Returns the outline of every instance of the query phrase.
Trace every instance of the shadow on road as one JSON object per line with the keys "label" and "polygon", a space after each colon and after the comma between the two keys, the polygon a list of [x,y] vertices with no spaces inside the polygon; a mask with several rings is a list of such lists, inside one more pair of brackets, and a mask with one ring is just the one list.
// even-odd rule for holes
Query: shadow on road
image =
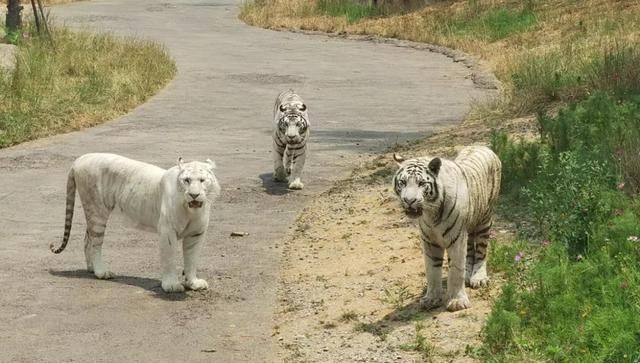
{"label": "shadow on road", "polygon": [[[185,293],[176,293],[168,294],[163,292],[159,280],[147,278],[121,275],[115,275],[112,279],[104,280],[106,284],[110,282],[139,287],[144,289],[153,293],[152,296],[163,300],[172,301],[181,301],[188,297]],[[67,278],[88,279],[96,279],[94,275],[86,270],[49,270],[49,273],[54,276]]]}
{"label": "shadow on road", "polygon": [[430,310],[426,310],[421,304],[419,297],[405,305],[397,307],[396,309],[383,317],[380,320],[369,323],[359,323],[357,330],[364,331],[376,336],[383,338],[388,334],[400,327],[413,324],[417,320],[422,320],[435,319],[438,314],[446,310],[442,307]]}
{"label": "shadow on road", "polygon": [[287,194],[292,191],[288,187],[287,182],[277,182],[273,180],[273,173],[269,172],[270,173],[264,173],[259,175],[259,177],[262,181],[263,188],[267,194],[272,195],[283,195]]}

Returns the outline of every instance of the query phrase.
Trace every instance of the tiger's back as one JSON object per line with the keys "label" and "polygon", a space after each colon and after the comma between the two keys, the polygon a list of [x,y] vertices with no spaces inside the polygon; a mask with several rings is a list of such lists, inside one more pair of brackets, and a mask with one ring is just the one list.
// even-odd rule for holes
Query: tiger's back
{"label": "tiger's back", "polygon": [[461,169],[467,186],[469,199],[469,218],[467,227],[470,233],[476,227],[492,217],[496,207],[501,183],[501,163],[497,155],[490,149],[484,146],[469,146],[462,149],[454,161]]}

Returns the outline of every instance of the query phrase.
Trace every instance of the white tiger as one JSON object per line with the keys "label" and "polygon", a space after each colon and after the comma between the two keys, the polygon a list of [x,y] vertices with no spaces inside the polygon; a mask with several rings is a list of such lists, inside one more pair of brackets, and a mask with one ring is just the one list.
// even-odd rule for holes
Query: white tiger
{"label": "white tiger", "polygon": [[[393,187],[407,215],[419,218],[427,280],[427,291],[421,302],[429,309],[446,303],[448,311],[455,311],[471,307],[464,287],[465,281],[472,289],[487,285],[489,281],[486,269],[486,258],[488,250],[489,234],[500,189],[501,175],[501,163],[497,155],[485,146],[470,146],[462,149],[454,161],[427,157],[406,160],[394,153],[394,158],[400,166],[393,179]],[[449,257],[448,292],[445,302],[441,279],[443,260],[445,249]]]}
{"label": "white tiger", "polygon": [[[99,279],[109,279],[114,275],[104,268],[101,253],[107,220],[114,209],[121,212],[142,229],[159,232],[160,236],[161,263],[162,267],[161,285],[164,292],[182,292],[186,288],[197,290],[209,288],[207,282],[196,277],[196,261],[205,237],[209,222],[210,205],[220,192],[220,187],[214,174],[215,163],[211,161],[185,163],[179,157],[178,165],[166,170],[159,167],[113,154],[92,153],[81,156],[75,160],[68,175],[65,227],[62,245],[58,249],[51,243],[50,250],[57,254],[64,250],[69,239],[74,209],[76,187],[82,203],[87,223],[84,247],[87,267]],[[181,283],[176,273],[175,251],[181,238],[184,257],[184,267],[185,281]]]}
{"label": "white tiger", "polygon": [[305,186],[301,181],[302,170],[306,159],[306,144],[310,133],[309,128],[310,125],[306,106],[302,98],[293,90],[290,89],[279,94],[275,102],[273,115],[275,124],[273,136],[274,162],[274,180],[279,181],[284,181],[289,175],[289,182],[288,187],[291,189],[301,189]]}

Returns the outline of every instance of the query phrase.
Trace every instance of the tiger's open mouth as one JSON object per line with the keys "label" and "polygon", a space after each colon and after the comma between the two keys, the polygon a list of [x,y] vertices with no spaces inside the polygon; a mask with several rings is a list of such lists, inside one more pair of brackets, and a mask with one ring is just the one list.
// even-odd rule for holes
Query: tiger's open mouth
{"label": "tiger's open mouth", "polygon": [[191,208],[201,208],[203,206],[203,202],[201,201],[193,200],[189,202],[188,203],[188,207]]}
{"label": "tiger's open mouth", "polygon": [[417,209],[411,208],[405,208],[404,211],[406,215],[410,218],[417,218],[422,216],[423,212],[422,208],[415,208]]}

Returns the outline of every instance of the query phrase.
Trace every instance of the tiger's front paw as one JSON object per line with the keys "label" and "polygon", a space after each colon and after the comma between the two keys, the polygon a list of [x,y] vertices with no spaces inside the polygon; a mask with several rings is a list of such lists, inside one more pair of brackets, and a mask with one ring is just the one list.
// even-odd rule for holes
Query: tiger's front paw
{"label": "tiger's front paw", "polygon": [[289,184],[288,188],[294,190],[299,190],[303,189],[304,185],[300,180],[298,177],[297,179],[296,179],[290,183]]}
{"label": "tiger's front paw", "polygon": [[208,284],[206,280],[197,278],[192,280],[187,280],[184,285],[187,289],[194,290],[204,290],[208,289]]}
{"label": "tiger's front paw", "polygon": [[93,272],[97,279],[105,280],[114,278],[114,274],[111,272],[106,270],[98,271],[97,270]]}
{"label": "tiger's front paw", "polygon": [[434,292],[433,291],[429,291],[421,298],[420,303],[424,309],[429,310],[436,308],[442,305],[443,304],[442,291],[438,291]]}
{"label": "tiger's front paw", "polygon": [[465,309],[472,307],[471,306],[470,302],[465,293],[464,295],[458,296],[449,300],[447,304],[447,310],[451,312],[453,312]]}
{"label": "tiger's front paw", "polygon": [[273,180],[277,182],[281,182],[286,180],[287,179],[287,175],[284,167],[282,166],[277,168],[276,168],[273,174]]}
{"label": "tiger's front paw", "polygon": [[184,292],[185,288],[181,283],[176,280],[169,280],[167,281],[163,280],[161,284],[162,290],[167,293],[175,293]]}

